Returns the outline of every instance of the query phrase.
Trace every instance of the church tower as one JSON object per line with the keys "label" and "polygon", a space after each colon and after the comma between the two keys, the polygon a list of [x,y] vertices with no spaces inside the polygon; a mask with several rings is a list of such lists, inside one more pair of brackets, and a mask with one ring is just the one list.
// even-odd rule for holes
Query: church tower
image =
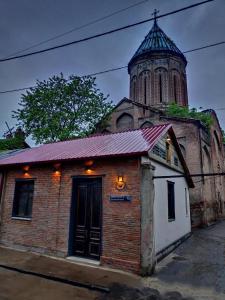
{"label": "church tower", "polygon": [[186,68],[187,62],[185,57],[175,44],[162,30],[158,25],[156,17],[157,11],[154,12],[155,18],[153,26],[128,64],[128,72],[130,76],[130,99],[136,102],[153,107],[163,109],[169,103],[174,102],[181,106],[187,106],[188,104],[187,86],[186,75]]}

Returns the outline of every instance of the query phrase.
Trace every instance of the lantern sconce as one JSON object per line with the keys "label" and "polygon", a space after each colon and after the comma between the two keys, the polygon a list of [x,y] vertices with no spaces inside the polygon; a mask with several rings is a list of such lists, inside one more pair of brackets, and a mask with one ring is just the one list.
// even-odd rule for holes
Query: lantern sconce
{"label": "lantern sconce", "polygon": [[122,175],[118,175],[117,178],[117,182],[116,186],[118,190],[123,190],[125,187],[124,176]]}
{"label": "lantern sconce", "polygon": [[28,165],[23,167],[23,172],[24,176],[28,176],[29,174],[30,165],[29,167]]}
{"label": "lantern sconce", "polygon": [[59,162],[58,164],[54,164],[53,169],[55,175],[60,176],[61,174],[61,165]]}
{"label": "lantern sconce", "polygon": [[92,174],[94,170],[93,169],[94,165],[94,161],[92,160],[88,160],[90,161],[87,161],[84,163],[85,167],[85,172],[88,174]]}

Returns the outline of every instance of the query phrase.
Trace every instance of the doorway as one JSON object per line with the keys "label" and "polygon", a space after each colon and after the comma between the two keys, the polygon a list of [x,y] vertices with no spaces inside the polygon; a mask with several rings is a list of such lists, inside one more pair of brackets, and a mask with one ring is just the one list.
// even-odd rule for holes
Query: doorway
{"label": "doorway", "polygon": [[73,192],[71,208],[70,230],[69,247],[69,256],[78,256],[91,259],[99,260],[101,252],[101,240],[102,218],[102,178],[98,177],[93,178],[87,177],[73,178]]}

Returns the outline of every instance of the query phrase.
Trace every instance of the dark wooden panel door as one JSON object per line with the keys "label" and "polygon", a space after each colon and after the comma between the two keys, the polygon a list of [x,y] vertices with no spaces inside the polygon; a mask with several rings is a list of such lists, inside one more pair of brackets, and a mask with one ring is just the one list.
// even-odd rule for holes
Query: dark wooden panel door
{"label": "dark wooden panel door", "polygon": [[99,259],[100,255],[101,247],[101,213],[102,193],[102,189],[101,178],[84,178],[80,179],[75,179],[74,190],[75,211],[74,218],[74,230],[73,245],[72,249],[73,255],[81,256],[86,258]]}

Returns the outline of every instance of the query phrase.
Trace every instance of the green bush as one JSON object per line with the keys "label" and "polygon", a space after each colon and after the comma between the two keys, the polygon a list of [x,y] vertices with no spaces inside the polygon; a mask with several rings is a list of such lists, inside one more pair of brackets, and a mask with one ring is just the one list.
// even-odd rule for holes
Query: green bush
{"label": "green bush", "polygon": [[175,103],[171,103],[167,108],[166,112],[168,116],[186,118],[192,118],[198,120],[199,120],[205,125],[207,129],[209,129],[213,122],[213,120],[210,114],[206,112],[198,112],[196,108],[192,108],[190,109],[187,107],[182,107],[178,105]]}

